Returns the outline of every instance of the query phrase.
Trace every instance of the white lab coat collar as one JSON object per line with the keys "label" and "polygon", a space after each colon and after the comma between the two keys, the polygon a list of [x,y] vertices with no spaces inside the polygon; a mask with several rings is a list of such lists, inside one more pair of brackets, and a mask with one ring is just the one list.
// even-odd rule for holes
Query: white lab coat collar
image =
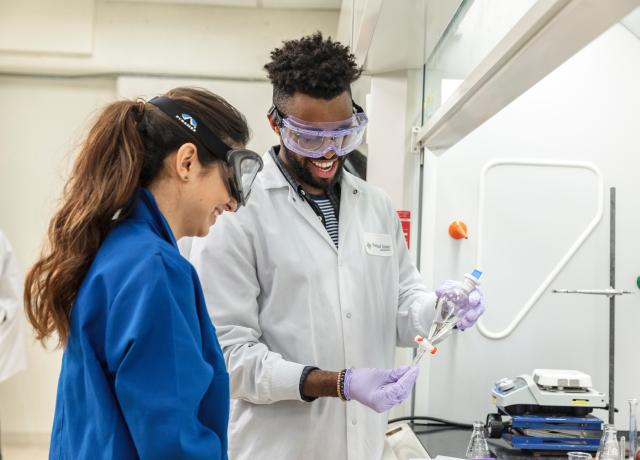
{"label": "white lab coat collar", "polygon": [[259,173],[259,177],[265,189],[276,189],[290,187],[290,186],[287,180],[283,175],[276,164],[269,150],[262,156],[264,165],[263,170]]}
{"label": "white lab coat collar", "polygon": [[[289,188],[289,201],[302,215],[305,219],[315,230],[319,232],[329,245],[338,253],[338,250],[315,213],[310,207],[303,204],[304,202],[296,197],[297,193],[280,170],[269,150],[263,156],[264,167],[260,174],[260,180],[265,190],[269,190]],[[352,210],[344,211],[345,208],[351,208],[355,207],[363,188],[356,183],[359,180],[345,170],[342,175],[341,182],[341,191],[339,221],[339,242],[347,230],[353,214]]]}

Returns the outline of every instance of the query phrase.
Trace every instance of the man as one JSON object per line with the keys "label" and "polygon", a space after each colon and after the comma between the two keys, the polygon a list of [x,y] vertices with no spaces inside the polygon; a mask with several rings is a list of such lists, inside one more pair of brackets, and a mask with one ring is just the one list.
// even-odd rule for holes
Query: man
{"label": "man", "polygon": [[[224,215],[207,238],[194,241],[190,256],[203,282],[206,299],[224,351],[231,382],[230,459],[335,459],[368,460],[381,458],[388,409],[406,399],[417,376],[416,367],[393,368],[396,345],[412,346],[414,335],[426,333],[432,321],[436,296],[424,287],[407,251],[401,227],[389,198],[382,191],[343,171],[344,156],[359,145],[368,119],[360,107],[352,101],[350,86],[361,73],[347,47],[316,34],[286,43],[271,53],[272,61],[265,66],[273,86],[273,105],[268,119],[282,141],[266,155],[264,169],[257,177],[249,205],[234,215]],[[460,306],[467,314],[461,327],[472,325],[482,311],[481,296],[475,291],[470,301]]]}

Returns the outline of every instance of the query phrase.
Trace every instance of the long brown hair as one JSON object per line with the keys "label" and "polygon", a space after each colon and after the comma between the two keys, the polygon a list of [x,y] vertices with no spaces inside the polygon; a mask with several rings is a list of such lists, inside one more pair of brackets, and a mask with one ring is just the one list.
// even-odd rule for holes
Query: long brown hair
{"label": "long brown hair", "polygon": [[[27,274],[24,293],[26,315],[35,330],[37,339],[43,342],[56,331],[60,345],[65,345],[70,329],[70,318],[72,307],[81,284],[99,248],[109,231],[126,215],[126,211],[138,187],[149,185],[160,173],[166,157],[185,143],[193,142],[182,127],[154,106],[142,101],[118,101],[107,106],[98,116],[82,145],[64,189],[61,204],[49,224],[47,244],[38,260]],[[249,130],[244,116],[222,98],[206,90],[191,88],[176,88],[164,94],[189,110],[201,122],[222,139],[232,143],[246,144],[249,138]],[[198,145],[198,158],[205,167],[218,160],[207,150]]]}

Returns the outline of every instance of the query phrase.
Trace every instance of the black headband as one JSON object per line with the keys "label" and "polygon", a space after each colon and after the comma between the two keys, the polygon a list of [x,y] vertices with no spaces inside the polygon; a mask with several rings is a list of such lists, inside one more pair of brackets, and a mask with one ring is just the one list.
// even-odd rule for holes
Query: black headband
{"label": "black headband", "polygon": [[147,102],[157,107],[163,112],[171,118],[176,120],[190,133],[191,137],[206,148],[215,156],[223,161],[227,161],[227,153],[233,149],[225,143],[202,123],[199,121],[186,109],[178,103],[167,97],[163,96],[158,96]]}

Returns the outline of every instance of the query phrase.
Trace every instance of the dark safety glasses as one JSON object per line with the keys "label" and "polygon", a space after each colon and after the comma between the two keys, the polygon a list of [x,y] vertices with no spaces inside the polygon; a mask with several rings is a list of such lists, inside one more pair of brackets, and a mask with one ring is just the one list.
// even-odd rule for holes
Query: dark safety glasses
{"label": "dark safety glasses", "polygon": [[197,144],[202,146],[217,158],[222,160],[227,172],[227,178],[229,191],[232,197],[236,200],[238,207],[245,206],[250,195],[252,185],[258,173],[263,167],[262,158],[256,152],[246,149],[233,149],[224,142],[203,124],[199,121],[187,110],[177,102],[165,96],[159,96],[147,102],[157,107],[164,113],[181,124],[185,128],[186,132]]}
{"label": "dark safety glasses", "polygon": [[237,200],[238,206],[245,205],[250,195],[253,183],[258,173],[263,167],[262,158],[256,153],[250,150],[242,149],[238,150],[229,150],[228,157],[224,164],[227,171],[227,176],[229,180],[230,192],[232,196]]}

